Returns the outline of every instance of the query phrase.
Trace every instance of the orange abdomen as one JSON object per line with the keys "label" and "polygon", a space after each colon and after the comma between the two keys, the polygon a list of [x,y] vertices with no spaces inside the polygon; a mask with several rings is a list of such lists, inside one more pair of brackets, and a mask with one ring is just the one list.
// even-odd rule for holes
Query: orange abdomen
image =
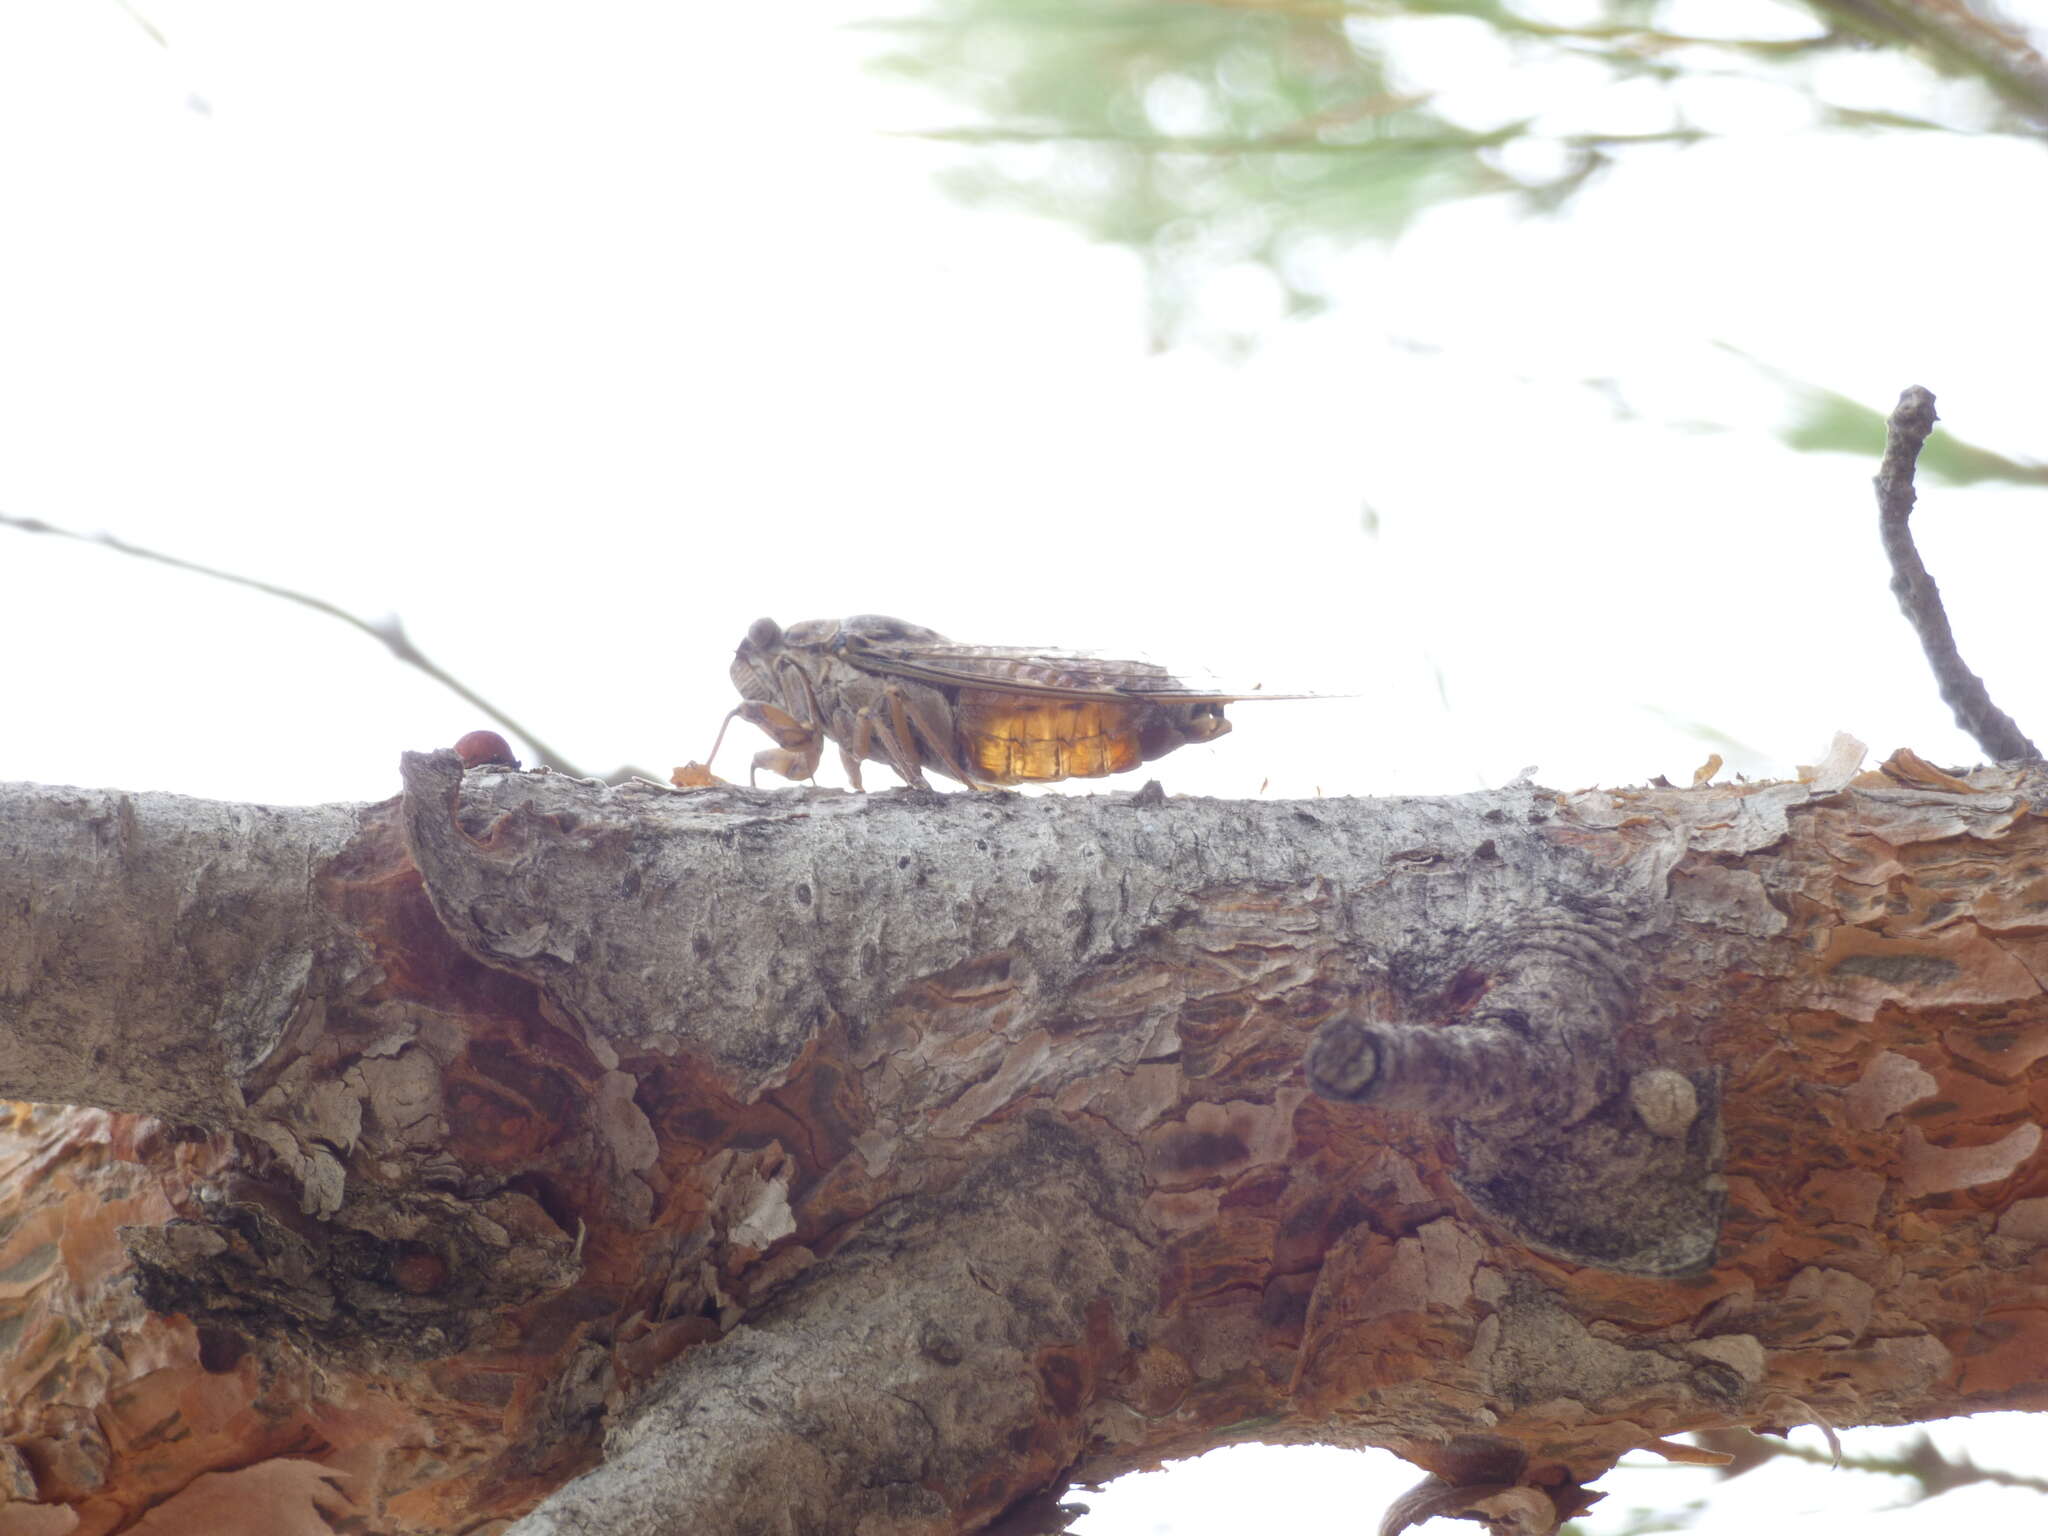
{"label": "orange abdomen", "polygon": [[968,768],[989,783],[1050,782],[1073,777],[1098,777],[1133,769],[1142,763],[1137,706],[1104,701],[1061,702],[1036,696],[962,689],[957,704],[958,740]]}

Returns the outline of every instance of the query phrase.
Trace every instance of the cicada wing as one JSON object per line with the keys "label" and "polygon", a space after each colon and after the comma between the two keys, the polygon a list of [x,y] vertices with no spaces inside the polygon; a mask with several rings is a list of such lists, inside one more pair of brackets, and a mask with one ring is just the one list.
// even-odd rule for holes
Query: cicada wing
{"label": "cicada wing", "polygon": [[1074,701],[1127,702],[1142,700],[1221,703],[1254,698],[1303,698],[1305,694],[1270,694],[1257,687],[1232,687],[1209,677],[1182,678],[1155,662],[1059,648],[962,645],[951,642],[878,641],[849,635],[841,653],[849,663],[874,673],[902,677],[939,686],[1052,696]]}

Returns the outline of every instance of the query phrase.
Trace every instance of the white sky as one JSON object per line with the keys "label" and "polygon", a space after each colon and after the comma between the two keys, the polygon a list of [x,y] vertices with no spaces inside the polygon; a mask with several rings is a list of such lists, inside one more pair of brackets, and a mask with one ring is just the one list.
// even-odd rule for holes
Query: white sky
{"label": "white sky", "polygon": [[[405,623],[425,651],[596,771],[701,757],[732,697],[725,666],[748,621],[890,611],[972,641],[1137,649],[1246,678],[1355,691],[1356,699],[1238,708],[1235,735],[1154,766],[1171,793],[1453,792],[1536,770],[1559,787],[1688,775],[1716,747],[1753,775],[1817,759],[1835,729],[1947,762],[1978,756],[1949,722],[1885,585],[1865,462],[1780,450],[1773,391],[1718,343],[1880,407],[1922,382],[1960,434],[2019,457],[2042,457],[2048,149],[1958,136],[1813,137],[1791,99],[1737,83],[1702,86],[1690,106],[1730,135],[1710,147],[1636,155],[1556,222],[1520,222],[1492,203],[1441,209],[1392,249],[1347,259],[1337,308],[1234,365],[1196,347],[1151,356],[1136,260],[1044,224],[955,208],[930,183],[954,151],[882,130],[957,123],[959,112],[863,74],[859,3],[783,6],[145,2],[164,47],[112,0],[7,0],[0,16],[0,508],[230,566]],[[0,531],[0,776],[296,803],[388,796],[399,750],[445,744],[486,721],[332,620],[95,550]],[[1970,660],[2025,728],[2048,733],[2039,568],[2045,493],[1924,488],[1916,528]],[[1403,43],[1419,83],[1455,83],[1474,121],[1526,111],[1642,127],[1655,105],[1519,66],[1455,23],[1412,26]],[[1215,1487],[1308,1489],[1307,1461],[1241,1474],[1224,1458],[1140,1486],[1091,1536],[1239,1531]],[[1917,106],[1917,80],[1883,55],[1842,64],[1832,84],[1872,105]],[[1236,272],[1210,298],[1223,318],[1257,319],[1271,295]],[[1849,1496],[1807,1480],[1750,1525]],[[1384,1501],[1345,1470],[1343,1529]],[[1643,419],[1623,423],[1586,378],[1613,378]],[[1608,1504],[1664,1501],[1682,1472]],[[1727,23],[1728,7],[1694,6],[1672,25]],[[719,766],[734,773],[759,743],[734,735]],[[1715,1492],[1725,1512],[1774,1471]],[[1932,1529],[1931,1516],[1894,1515],[1872,1529]]]}

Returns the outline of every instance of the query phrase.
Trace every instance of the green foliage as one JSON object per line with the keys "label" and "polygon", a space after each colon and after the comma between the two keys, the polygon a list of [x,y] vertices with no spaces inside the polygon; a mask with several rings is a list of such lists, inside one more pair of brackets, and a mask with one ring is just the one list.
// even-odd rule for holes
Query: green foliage
{"label": "green foliage", "polygon": [[924,21],[908,26],[884,65],[971,107],[977,125],[937,131],[934,136],[988,148],[947,175],[949,190],[969,202],[1025,209],[1070,222],[1095,238],[1142,251],[1152,280],[1158,340],[1171,340],[1202,280],[1247,261],[1271,273],[1294,314],[1320,307],[1319,270],[1330,245],[1393,233],[1433,203],[1514,186],[1482,153],[1520,129],[1473,132],[1443,120],[1422,100],[1393,91],[1378,43],[1351,28],[1341,5],[1233,6],[1166,0],[936,0]]}
{"label": "green foliage", "polygon": [[[1646,0],[1600,0],[1593,22],[1558,25],[1498,0],[925,0],[921,14],[882,25],[893,37],[879,67],[925,85],[967,117],[929,135],[973,149],[945,177],[950,190],[966,201],[1047,215],[1142,255],[1152,290],[1154,340],[1165,346],[1191,332],[1204,286],[1233,268],[1264,273],[1286,314],[1312,313],[1326,303],[1325,274],[1345,247],[1396,234],[1427,207],[1480,194],[1513,197],[1533,213],[1558,208],[1620,154],[1647,143],[1688,144],[1709,135],[1689,118],[1681,86],[1711,76],[1772,80],[1804,96],[1815,124],[1853,131],[1991,126],[1990,107],[1969,125],[1903,112],[1836,108],[1813,95],[1810,65],[1835,50],[1881,42],[1913,46],[1945,67],[1968,67],[1972,58],[1953,38],[1920,36],[1910,7],[1815,3],[1812,26],[1788,36],[1694,37],[1660,29]],[[1469,92],[1456,101],[1415,82],[1402,60],[1420,28],[1478,51],[1511,72],[1565,66],[1553,100],[1497,120]],[[1603,88],[1648,82],[1668,98],[1662,126],[1600,131]]]}

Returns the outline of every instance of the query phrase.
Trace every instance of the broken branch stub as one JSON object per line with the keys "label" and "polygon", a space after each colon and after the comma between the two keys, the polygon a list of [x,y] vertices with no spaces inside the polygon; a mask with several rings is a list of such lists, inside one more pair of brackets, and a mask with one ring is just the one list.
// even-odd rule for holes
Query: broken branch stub
{"label": "broken branch stub", "polygon": [[1625,1273],[1661,1275],[1695,1274],[1713,1262],[1725,1193],[1715,1077],[1708,1071],[1689,1075],[1667,1065],[1626,1061],[1628,968],[1613,943],[1612,928],[1560,913],[1547,915],[1531,937],[1467,968],[1458,993],[1478,999],[1441,1024],[1367,1017],[1352,1009],[1320,1026],[1303,1063],[1309,1085],[1328,1100],[1424,1115],[1452,1126],[1462,1165],[1452,1175],[1474,1203],[1530,1246],[1572,1261]]}

